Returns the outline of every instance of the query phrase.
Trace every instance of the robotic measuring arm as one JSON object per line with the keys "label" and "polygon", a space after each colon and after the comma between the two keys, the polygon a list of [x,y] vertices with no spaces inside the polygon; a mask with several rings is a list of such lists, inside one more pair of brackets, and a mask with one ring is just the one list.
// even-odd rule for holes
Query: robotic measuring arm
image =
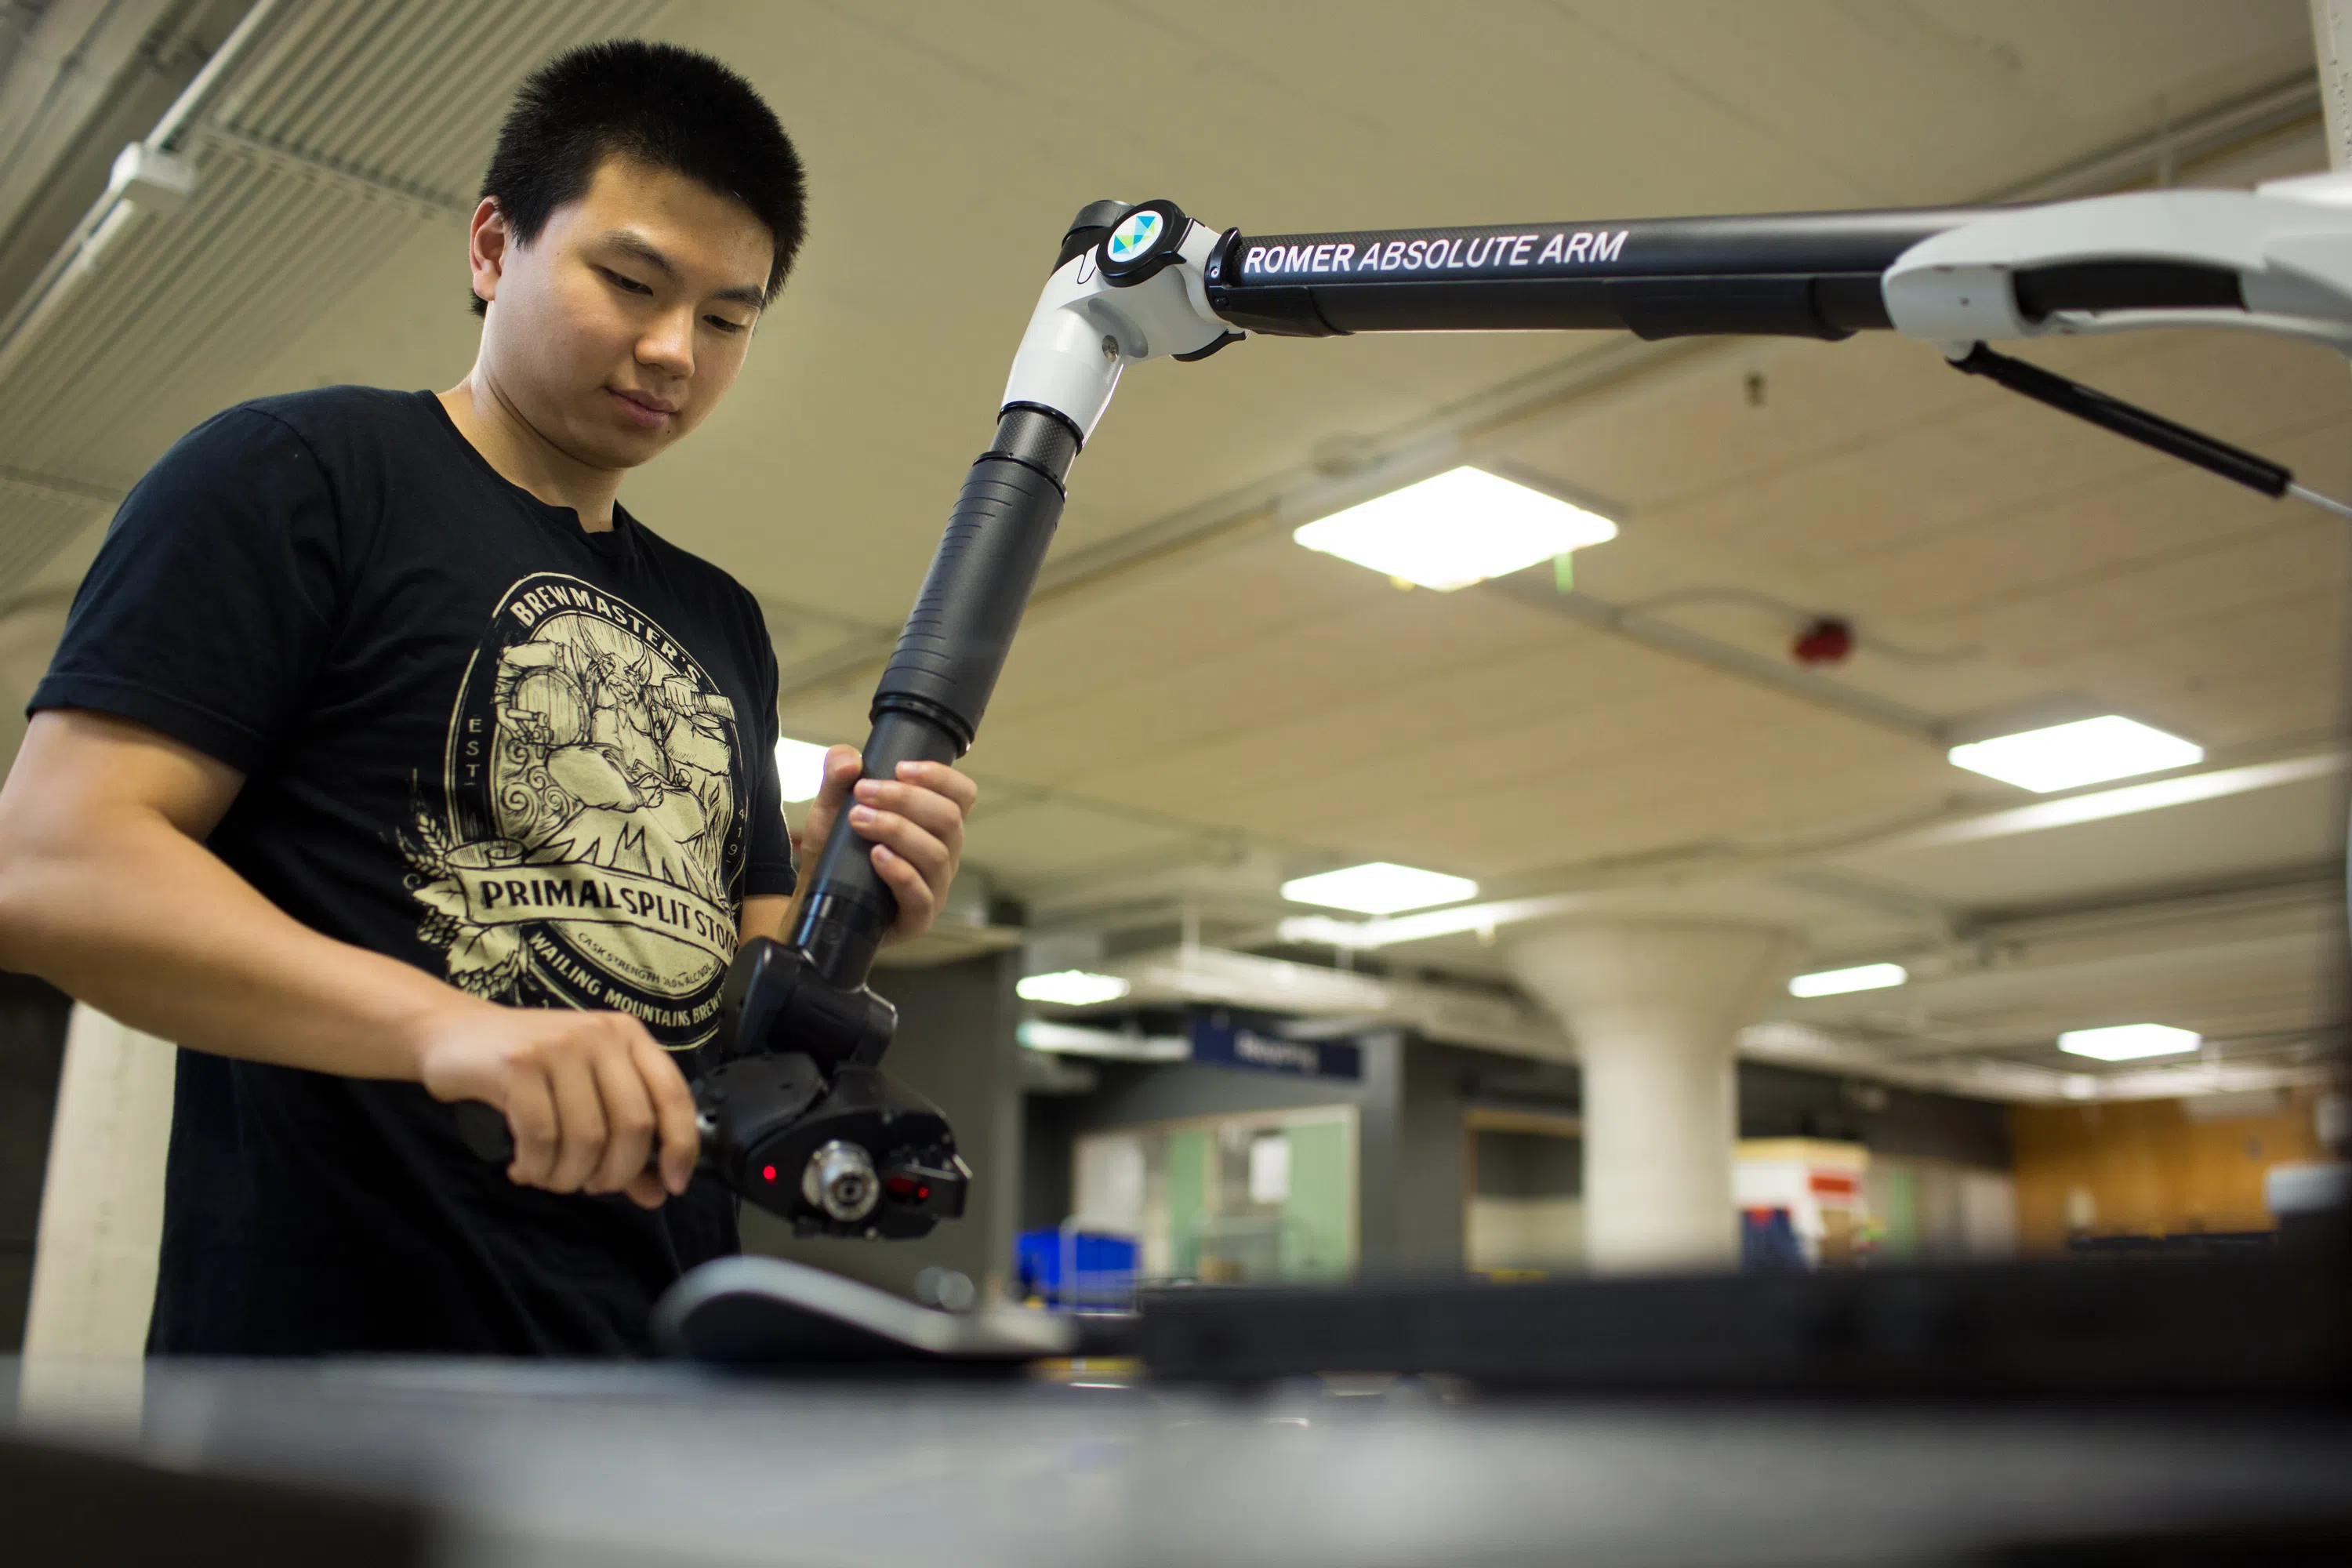
{"label": "robotic measuring arm", "polygon": [[[2272,184],[2253,193],[2157,191],[2032,207],[1685,218],[1252,237],[1204,227],[1168,201],[1091,204],[1074,221],[1015,357],[992,443],[974,463],[873,702],[864,771],[887,777],[902,760],[953,761],[971,744],[1061,512],[1067,473],[1131,362],[1202,359],[1253,333],[1310,337],[1390,331],[1627,330],[1645,338],[1748,333],[1841,339],[1859,331],[1895,330],[1937,345],[1955,365],[2275,497],[2292,495],[2351,517],[2352,510],[2296,484],[2284,468],[1984,347],[1988,341],[2169,326],[2228,327],[2285,335],[2352,353],[2352,182],[2328,176]],[[943,1115],[878,1069],[896,1016],[866,980],[896,905],[844,814],[815,860],[796,923],[786,942],[753,941],[736,959],[724,993],[717,1066],[697,1087],[705,1170],[808,1233],[916,1237],[961,1212],[970,1177]],[[503,1119],[475,1106],[463,1124],[480,1152],[503,1159]]]}

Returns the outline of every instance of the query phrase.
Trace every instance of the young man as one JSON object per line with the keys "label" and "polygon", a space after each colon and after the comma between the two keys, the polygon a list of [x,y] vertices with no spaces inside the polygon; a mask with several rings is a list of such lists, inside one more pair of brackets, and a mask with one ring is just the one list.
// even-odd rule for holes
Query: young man
{"label": "young man", "polygon": [[[787,929],[795,874],[773,763],[777,668],[755,599],[720,570],[664,542],[615,503],[623,477],[691,431],[727,392],[803,234],[803,174],[789,139],[751,87],[712,59],[676,47],[622,42],[572,51],[528,81],[503,127],[469,234],[481,349],[467,379],[438,395],[344,387],[261,400],[222,413],[174,446],[126,500],[83,586],[0,803],[0,965],[39,973],[122,1021],[181,1043],[152,1350],[233,1354],[368,1351],[599,1354],[640,1348],[651,1303],[683,1269],[737,1247],[732,1197],[693,1173],[697,1140],[687,1076],[713,1031],[719,984],[739,942]],[[895,780],[858,780],[856,752],[836,747],[803,833],[819,842],[845,801],[900,903],[899,940],[925,930],[954,872],[973,786],[950,768],[911,764]],[[466,1152],[447,1103],[468,1098],[505,1112],[518,1152],[503,1171]]]}

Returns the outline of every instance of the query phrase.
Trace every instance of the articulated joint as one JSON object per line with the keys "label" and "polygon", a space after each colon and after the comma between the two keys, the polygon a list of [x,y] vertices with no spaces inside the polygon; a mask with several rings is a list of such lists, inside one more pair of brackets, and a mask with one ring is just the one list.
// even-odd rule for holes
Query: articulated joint
{"label": "articulated joint", "polygon": [[1110,209],[1110,204],[1095,203],[1079,214],[1065,240],[1062,261],[1046,283],[1015,358],[1002,405],[1048,409],[1068,422],[1082,442],[1100,418],[1125,364],[1154,357],[1200,358],[1234,338],[1230,326],[1211,309],[1202,272],[1222,237],[1164,200]]}
{"label": "articulated joint", "polygon": [[[824,955],[761,937],[746,944],[731,964],[720,1004],[722,1054],[731,1058],[787,1053],[804,1055],[826,1070],[845,1062],[872,1063],[880,1059],[895,1031],[896,1007],[866,986],[844,987],[827,977]],[[816,929],[855,929],[859,922],[819,919]]]}

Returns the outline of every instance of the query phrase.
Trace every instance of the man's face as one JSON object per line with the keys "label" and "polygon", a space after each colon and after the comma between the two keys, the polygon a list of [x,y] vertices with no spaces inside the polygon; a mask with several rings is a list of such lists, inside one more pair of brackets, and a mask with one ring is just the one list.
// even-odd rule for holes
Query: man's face
{"label": "man's face", "polygon": [[647,461],[699,423],[713,408],[740,369],[772,259],[773,241],[766,227],[742,205],[684,176],[625,159],[607,158],[583,197],[554,210],[537,238],[519,247],[499,219],[476,224],[474,285],[490,305],[483,332],[482,363],[498,395],[542,437],[579,463],[601,469],[624,469]]}

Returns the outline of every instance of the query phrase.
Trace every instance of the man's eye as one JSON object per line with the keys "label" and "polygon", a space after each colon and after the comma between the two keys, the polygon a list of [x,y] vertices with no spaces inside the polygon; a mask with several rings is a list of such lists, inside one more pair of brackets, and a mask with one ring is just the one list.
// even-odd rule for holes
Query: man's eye
{"label": "man's eye", "polygon": [[641,295],[650,295],[653,291],[649,287],[635,279],[607,268],[599,268],[607,280],[625,291]]}
{"label": "man's eye", "polygon": [[706,323],[725,333],[732,335],[747,330],[747,324],[713,315],[704,317]]}

